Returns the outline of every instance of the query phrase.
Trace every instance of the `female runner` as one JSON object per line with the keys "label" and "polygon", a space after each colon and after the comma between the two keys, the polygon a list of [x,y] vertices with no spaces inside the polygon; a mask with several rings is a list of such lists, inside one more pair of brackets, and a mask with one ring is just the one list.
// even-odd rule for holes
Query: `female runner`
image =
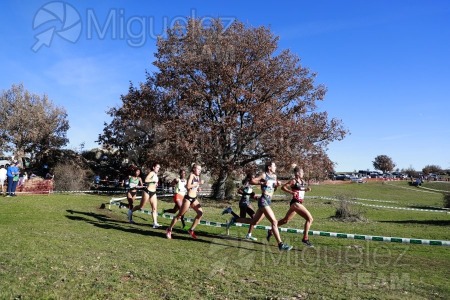
{"label": "female runner", "polygon": [[199,187],[202,182],[200,178],[201,166],[197,164],[193,164],[191,172],[187,181],[187,193],[184,197],[183,203],[177,215],[173,218],[171,223],[169,227],[166,232],[166,237],[171,240],[172,236],[172,232],[173,228],[177,221],[181,219],[183,215],[187,212],[190,207],[194,209],[197,214],[191,227],[188,231],[192,238],[197,239],[197,237],[194,231],[196,226],[198,225],[203,214],[202,208],[197,198]]}
{"label": "female runner", "polygon": [[153,228],[159,228],[160,226],[157,221],[157,202],[156,191],[158,183],[158,178],[157,174],[161,166],[155,162],[152,166],[152,170],[145,178],[143,191],[142,198],[139,205],[134,207],[128,211],[128,217],[130,222],[132,222],[132,215],[134,211],[142,209],[146,202],[150,202],[151,208],[152,208]]}
{"label": "female runner", "polygon": [[[303,217],[306,221],[304,225],[304,231],[303,236],[302,243],[309,247],[315,247],[309,242],[308,232],[313,221],[313,217],[306,207],[303,205],[305,193],[311,191],[311,187],[307,186],[303,178],[304,172],[302,168],[296,166],[294,169],[294,178],[282,186],[282,190],[288,193],[292,194],[292,199],[290,203],[290,206],[284,218],[280,219],[278,222],[279,227],[286,224],[297,214]],[[267,235],[268,242],[273,233],[270,229]]]}
{"label": "female runner", "polygon": [[[180,178],[177,178],[172,181],[172,186],[174,186],[175,190],[173,201],[175,202],[175,206],[171,209],[165,209],[164,208],[163,213],[171,213],[173,214],[180,210],[182,206],[183,200],[186,194],[187,190],[186,186],[187,182],[186,177],[186,171],[182,169],[180,169],[179,174]],[[182,226],[184,229],[185,225],[184,216],[181,217]]]}
{"label": "female runner", "polygon": [[278,224],[275,216],[270,206],[272,197],[275,190],[281,183],[277,179],[275,172],[276,170],[276,166],[274,162],[268,162],[265,166],[265,172],[256,177],[251,180],[251,184],[255,185],[260,183],[262,194],[258,201],[258,209],[253,218],[236,218],[236,214],[230,209],[229,212],[233,214],[233,216],[228,224],[228,227],[236,222],[245,223],[253,225],[257,225],[265,215],[272,225],[272,231],[278,244],[279,250],[288,251],[292,249],[292,246],[283,243],[278,230]]}
{"label": "female runner", "polygon": [[[129,186],[127,193],[128,207],[129,209],[133,209],[133,203],[136,197],[137,191],[137,189],[142,187],[143,185],[142,180],[140,176],[141,173],[139,169],[136,169],[133,175],[129,176],[128,183],[128,188]],[[132,219],[130,222],[134,223],[133,222]]]}

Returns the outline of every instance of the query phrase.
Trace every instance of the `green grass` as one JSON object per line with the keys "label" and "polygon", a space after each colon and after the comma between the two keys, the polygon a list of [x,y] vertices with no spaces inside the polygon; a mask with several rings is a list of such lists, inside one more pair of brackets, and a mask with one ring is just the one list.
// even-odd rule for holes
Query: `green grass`
{"label": "green grass", "polygon": [[424,187],[437,190],[444,191],[450,193],[450,182],[436,182],[432,181],[428,182],[426,181],[421,185]]}
{"label": "green grass", "polygon": [[[310,236],[315,248],[303,248],[300,234],[282,233],[283,240],[295,246],[291,252],[280,253],[273,240],[267,244],[264,230],[255,230],[256,242],[249,242],[243,239],[247,229],[232,227],[230,236],[225,236],[225,229],[199,225],[197,229],[198,240],[193,240],[177,226],[172,240],[166,240],[164,230],[171,220],[160,218],[163,229],[151,229],[150,216],[137,213],[134,219],[138,224],[134,225],[126,223],[126,209],[100,209],[100,204],[108,202],[111,197],[88,195],[51,195],[47,196],[21,196],[14,198],[0,198],[0,299],[400,299],[448,299],[450,295],[448,280],[450,276],[450,247],[391,243]],[[313,230],[428,239],[450,240],[450,215],[445,213],[392,210],[380,208],[361,207],[368,221],[360,223],[337,222],[332,220],[337,202],[308,198],[305,204],[314,216]],[[442,194],[421,192],[417,189],[411,189],[403,181],[390,184],[373,183],[313,186],[312,196],[330,196],[345,195],[350,197],[394,201],[396,203],[379,203],[361,200],[359,202],[391,206],[412,207],[442,206]],[[203,201],[204,219],[223,222],[226,218],[219,213],[228,203]],[[275,213],[280,219],[287,210],[288,201],[280,200],[273,203]],[[303,219],[297,216],[284,227],[303,228]],[[172,202],[168,199],[159,199],[159,209],[172,207]],[[237,209],[237,200],[232,203]],[[269,225],[265,219],[262,225]]]}

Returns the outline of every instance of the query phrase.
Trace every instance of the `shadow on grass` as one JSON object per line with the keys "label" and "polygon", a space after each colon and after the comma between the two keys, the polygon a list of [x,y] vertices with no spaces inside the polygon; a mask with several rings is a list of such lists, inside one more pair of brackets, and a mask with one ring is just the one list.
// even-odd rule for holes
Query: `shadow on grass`
{"label": "shadow on grass", "polygon": [[[137,228],[128,222],[115,219],[103,214],[97,214],[99,213],[77,211],[71,210],[66,211],[71,215],[66,215],[67,218],[74,221],[82,221],[97,227],[110,230],[111,229],[119,230],[124,232],[128,232],[148,236],[158,236],[165,237],[165,233],[160,233]],[[140,224],[134,224],[139,225]]]}
{"label": "shadow on grass", "polygon": [[[99,228],[111,230],[111,229],[146,236],[160,237],[166,239],[165,230],[169,226],[162,226],[157,229],[153,229],[150,224],[145,224],[139,223],[131,224],[127,221],[117,220],[107,215],[91,212],[87,212],[70,210],[66,210],[70,214],[66,215],[69,220],[85,222]],[[194,241],[209,244],[215,244],[221,246],[230,247],[230,241],[235,241],[240,243],[232,247],[249,251],[265,252],[265,247],[261,247],[261,249],[254,249],[253,244],[266,246],[268,245],[262,242],[249,241],[243,238],[210,233],[196,228],[196,233],[198,238]],[[173,228],[172,232],[173,239],[180,240],[193,241],[193,239],[185,229]],[[135,220],[138,218],[143,220],[147,220],[136,215],[132,216]],[[246,247],[247,244],[252,246]],[[202,238],[210,238],[207,240]],[[276,249],[276,245],[272,246]]]}
{"label": "shadow on grass", "polygon": [[407,224],[417,224],[424,225],[443,226],[449,226],[450,224],[450,220],[403,220],[401,221],[378,221],[381,222],[388,223]]}

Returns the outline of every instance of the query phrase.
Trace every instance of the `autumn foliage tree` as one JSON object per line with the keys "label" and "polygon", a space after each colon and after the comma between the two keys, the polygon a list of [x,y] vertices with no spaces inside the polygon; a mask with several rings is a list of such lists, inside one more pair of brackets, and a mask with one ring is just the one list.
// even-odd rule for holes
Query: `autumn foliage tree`
{"label": "autumn foliage tree", "polygon": [[384,173],[392,171],[395,167],[396,165],[390,157],[386,155],[379,155],[374,159],[373,164],[374,168],[383,172]]}
{"label": "autumn foliage tree", "polygon": [[[281,169],[295,163],[313,168],[332,168],[332,164],[324,151],[330,142],[344,138],[346,131],[339,120],[329,119],[328,114],[317,110],[316,102],[324,99],[326,87],[314,83],[316,74],[300,64],[300,59],[288,50],[278,50],[278,39],[266,27],[250,28],[237,21],[225,29],[219,18],[206,25],[201,19],[190,19],[186,25],[177,24],[169,29],[166,36],[158,39],[155,65],[158,71],[148,75],[147,82],[138,89],[132,87],[127,95],[122,97],[123,105],[110,111],[113,121],[105,129],[99,140],[117,146],[112,136],[126,135],[125,131],[134,130],[134,122],[148,122],[148,139],[141,142],[147,150],[146,159],[166,159],[170,165],[198,161],[216,176],[216,197],[223,198],[225,183],[232,172],[265,160],[275,160]],[[137,112],[137,108],[142,108],[145,113]],[[153,91],[148,95],[144,94],[147,90]]]}
{"label": "autumn foliage tree", "polygon": [[56,106],[46,95],[41,96],[31,93],[25,89],[23,85],[14,85],[9,89],[2,92],[0,96],[0,147],[6,151],[12,151],[18,158],[22,157],[25,153],[36,153],[43,156],[48,150],[62,147],[68,143],[66,135],[69,125],[67,118],[67,114],[64,108]]}
{"label": "autumn foliage tree", "polygon": [[122,106],[113,108],[108,111],[109,115],[113,117],[111,123],[105,125],[103,133],[99,135],[99,142],[103,144],[105,148],[111,148],[118,149],[117,154],[123,158],[128,158],[131,163],[140,166],[147,164],[152,160],[157,161],[164,166],[171,161],[165,154],[166,150],[166,142],[170,135],[165,134],[165,128],[166,120],[171,118],[174,107],[169,104],[164,102],[165,98],[154,82],[154,78],[149,75],[145,84],[141,84],[139,88],[135,87],[131,84],[127,94],[121,96]]}
{"label": "autumn foliage tree", "polygon": [[432,173],[439,174],[443,171],[441,167],[437,165],[426,165],[422,170],[423,173],[427,175]]}

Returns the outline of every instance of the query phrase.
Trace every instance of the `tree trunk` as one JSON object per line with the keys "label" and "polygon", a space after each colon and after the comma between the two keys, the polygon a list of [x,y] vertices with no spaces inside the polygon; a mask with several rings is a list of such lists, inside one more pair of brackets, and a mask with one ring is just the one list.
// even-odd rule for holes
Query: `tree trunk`
{"label": "tree trunk", "polygon": [[14,159],[18,161],[19,163],[19,167],[20,169],[24,169],[25,167],[23,163],[23,159],[22,159],[25,155],[25,151],[22,149],[16,149],[15,156],[14,154]]}
{"label": "tree trunk", "polygon": [[224,200],[226,197],[226,184],[228,177],[228,173],[226,170],[222,169],[220,172],[219,177],[216,182],[214,186],[214,198],[218,200]]}

